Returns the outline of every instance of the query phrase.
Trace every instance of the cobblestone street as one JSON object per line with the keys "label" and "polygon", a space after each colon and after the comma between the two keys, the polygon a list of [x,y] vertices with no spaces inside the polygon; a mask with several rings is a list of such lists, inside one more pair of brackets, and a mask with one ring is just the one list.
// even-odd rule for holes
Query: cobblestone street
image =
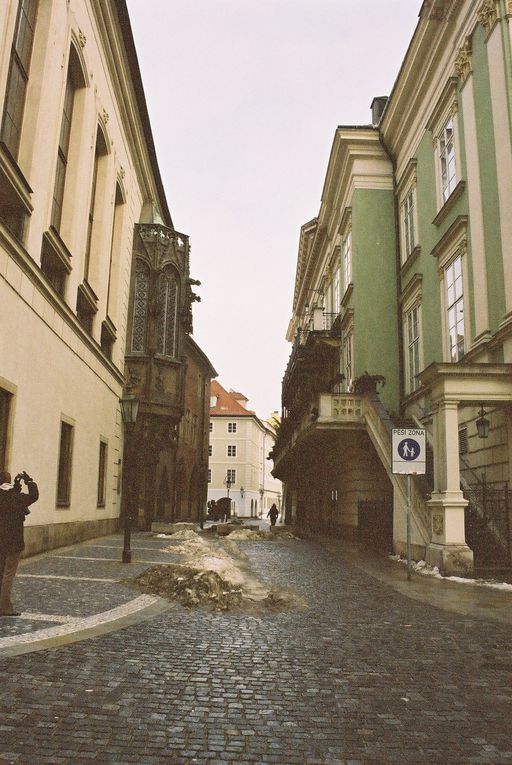
{"label": "cobblestone street", "polygon": [[[253,763],[284,765],[334,765],[338,763],[512,763],[512,651],[509,623],[451,612],[403,595],[383,580],[368,574],[342,553],[311,541],[281,539],[273,541],[239,542],[256,576],[295,591],[307,601],[309,608],[262,616],[191,610],[177,606],[131,626],[66,645],[0,658],[2,685],[0,692],[0,762],[21,765],[111,763],[154,765]],[[22,568],[16,592],[18,601],[25,609],[31,593],[44,593],[44,578],[29,577],[30,563]],[[104,577],[103,596],[109,606],[119,606],[121,587]],[[80,582],[63,580],[62,596],[80,605]],[[137,537],[136,544],[156,551],[149,556],[158,560],[162,539]],[[84,562],[89,559],[97,577],[103,576],[87,547],[80,547]],[[15,620],[0,622],[0,636],[8,635]],[[61,601],[51,607],[69,612],[68,604]]]}

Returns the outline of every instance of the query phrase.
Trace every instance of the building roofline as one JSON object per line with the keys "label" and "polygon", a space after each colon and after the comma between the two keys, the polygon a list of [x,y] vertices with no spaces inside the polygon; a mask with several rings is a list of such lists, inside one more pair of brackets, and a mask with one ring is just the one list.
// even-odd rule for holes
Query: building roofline
{"label": "building roofline", "polygon": [[114,0],[120,27],[125,47],[138,108],[157,190],[159,195],[165,224],[174,230],[174,226],[167,201],[164,187],[160,172],[147,104],[134,40],[126,0]]}

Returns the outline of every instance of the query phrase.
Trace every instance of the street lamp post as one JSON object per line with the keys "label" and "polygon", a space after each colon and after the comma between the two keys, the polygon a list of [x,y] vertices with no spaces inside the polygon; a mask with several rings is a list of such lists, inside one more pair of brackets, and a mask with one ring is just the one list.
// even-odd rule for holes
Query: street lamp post
{"label": "street lamp post", "polygon": [[[132,489],[133,485],[133,466],[129,465],[129,472],[126,468],[126,463],[123,468],[124,483],[127,489],[124,505],[124,543],[122,555],[122,563],[131,563],[131,535],[132,515],[133,493]],[[139,398],[129,390],[120,400],[120,404],[122,420],[125,427],[125,438],[126,442],[125,446],[131,445],[132,431],[136,421],[139,407]],[[125,448],[125,452],[131,450]]]}

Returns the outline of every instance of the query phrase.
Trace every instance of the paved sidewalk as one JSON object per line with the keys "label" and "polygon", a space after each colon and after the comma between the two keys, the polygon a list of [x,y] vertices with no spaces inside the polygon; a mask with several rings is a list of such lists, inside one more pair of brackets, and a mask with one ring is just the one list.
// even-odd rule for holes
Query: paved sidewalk
{"label": "paved sidewalk", "polygon": [[132,533],[132,563],[122,564],[123,535],[119,534],[88,541],[68,547],[58,549],[21,561],[14,585],[13,598],[16,608],[21,611],[20,617],[0,617],[0,656],[9,656],[55,646],[112,631],[163,612],[172,606],[168,601],[157,597],[142,594],[127,583],[153,564],[179,562],[183,557],[162,550],[170,544],[170,538],[160,538],[150,533]]}
{"label": "paved sidewalk", "polygon": [[[171,537],[161,538],[150,532],[132,533],[132,562],[126,565],[121,562],[123,539],[121,534],[91,540],[65,548],[60,548],[22,561],[15,581],[14,601],[22,616],[0,618],[0,658],[57,646],[114,631],[169,610],[173,604],[159,597],[141,594],[127,582],[150,566],[159,563],[183,562],[183,557],[163,550],[173,544]],[[338,540],[322,539],[316,541],[340,559],[362,570],[401,594],[444,610],[475,618],[512,624],[512,592],[493,589],[483,585],[465,584],[413,574],[411,581],[407,580],[405,567],[388,559],[376,557],[359,545]],[[246,518],[246,523],[263,528],[268,527],[268,522]]]}

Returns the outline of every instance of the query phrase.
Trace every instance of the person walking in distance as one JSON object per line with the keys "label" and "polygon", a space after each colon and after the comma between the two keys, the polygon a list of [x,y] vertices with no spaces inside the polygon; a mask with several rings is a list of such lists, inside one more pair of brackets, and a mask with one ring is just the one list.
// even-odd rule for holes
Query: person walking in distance
{"label": "person walking in distance", "polygon": [[[35,502],[39,496],[37,484],[24,471],[16,476],[13,484],[11,484],[11,474],[6,471],[0,471],[0,616],[18,616],[19,612],[15,611],[11,599],[11,591],[17,568],[24,546],[24,519],[30,513],[28,506]],[[22,480],[28,488],[28,493],[21,491],[21,484]]]}
{"label": "person walking in distance", "polygon": [[270,518],[271,526],[275,526],[277,518],[278,518],[279,514],[279,512],[274,502],[266,516]]}

